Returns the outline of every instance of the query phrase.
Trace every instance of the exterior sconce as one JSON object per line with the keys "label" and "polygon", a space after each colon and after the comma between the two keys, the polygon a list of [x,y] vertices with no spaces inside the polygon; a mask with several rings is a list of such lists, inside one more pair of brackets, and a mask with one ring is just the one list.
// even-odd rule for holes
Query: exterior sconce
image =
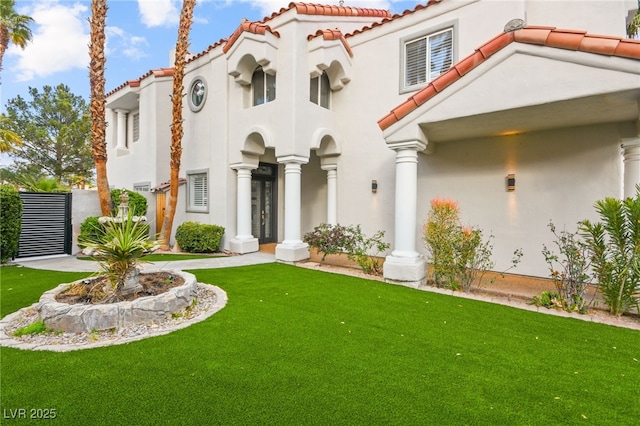
{"label": "exterior sconce", "polygon": [[506,186],[507,192],[514,192],[515,190],[516,181],[515,178],[515,174],[508,174],[506,178]]}
{"label": "exterior sconce", "polygon": [[373,193],[377,193],[378,186],[377,181],[378,180],[372,180],[371,187],[372,194]]}

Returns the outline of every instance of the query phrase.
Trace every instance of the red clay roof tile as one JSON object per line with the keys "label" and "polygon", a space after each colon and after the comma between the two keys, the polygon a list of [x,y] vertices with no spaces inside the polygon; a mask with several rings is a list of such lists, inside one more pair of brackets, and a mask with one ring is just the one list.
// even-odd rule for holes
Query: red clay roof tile
{"label": "red clay roof tile", "polygon": [[223,52],[227,53],[243,32],[248,32],[260,35],[264,35],[267,31],[277,37],[281,37],[277,31],[272,31],[269,26],[259,22],[245,21],[240,24],[240,25],[229,38],[226,42],[223,48]]}
{"label": "red clay roof tile", "polygon": [[317,37],[322,36],[324,40],[339,40],[344,46],[349,56],[353,57],[353,53],[351,48],[346,40],[342,34],[338,29],[327,29],[325,30],[318,30],[315,34],[311,34],[307,36],[307,40],[309,41]]}
{"label": "red clay roof tile", "polygon": [[504,47],[512,42],[514,38],[513,31],[508,33],[501,33],[478,48],[477,50],[481,52],[485,59],[489,57]]}
{"label": "red clay roof tile", "polygon": [[[406,101],[398,106],[378,121],[379,128],[383,131],[433,97],[438,93],[486,60],[490,56],[514,41],[522,43],[541,45],[549,47],[566,49],[611,56],[615,56],[640,60],[640,41],[636,40],[623,39],[619,37],[590,34],[583,31],[558,29],[554,27],[526,27],[509,33],[502,33],[481,46],[473,53],[456,64],[451,69],[434,80],[428,85],[413,95]],[[416,106],[411,110],[411,104]]]}

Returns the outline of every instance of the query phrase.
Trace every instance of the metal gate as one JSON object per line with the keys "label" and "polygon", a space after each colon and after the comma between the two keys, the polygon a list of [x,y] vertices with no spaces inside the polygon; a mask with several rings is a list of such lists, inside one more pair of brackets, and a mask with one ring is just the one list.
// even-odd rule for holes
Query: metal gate
{"label": "metal gate", "polygon": [[72,240],[71,207],[72,193],[43,193],[21,192],[20,196],[23,203],[22,226],[19,242],[18,258],[67,254],[71,254]]}

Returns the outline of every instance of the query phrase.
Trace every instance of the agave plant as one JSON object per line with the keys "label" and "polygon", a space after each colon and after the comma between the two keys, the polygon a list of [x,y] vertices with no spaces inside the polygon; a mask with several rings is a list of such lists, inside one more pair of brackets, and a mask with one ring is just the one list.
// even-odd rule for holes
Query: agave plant
{"label": "agave plant", "polygon": [[590,250],[592,265],[599,284],[599,289],[612,314],[619,315],[628,312],[631,307],[638,304],[637,298],[640,294],[640,185],[637,185],[636,197],[623,200],[608,198],[596,202],[595,208],[603,222],[593,223],[587,220],[580,222],[581,230]]}
{"label": "agave plant", "polygon": [[143,257],[153,251],[157,246],[155,241],[150,240],[148,235],[149,227],[144,221],[133,220],[131,212],[126,218],[111,218],[103,224],[105,232],[94,240],[89,239],[81,241],[82,245],[94,251],[93,257],[100,262],[102,270],[109,278],[115,295],[132,286],[124,284],[132,279],[136,282],[139,273],[138,266],[144,262]]}

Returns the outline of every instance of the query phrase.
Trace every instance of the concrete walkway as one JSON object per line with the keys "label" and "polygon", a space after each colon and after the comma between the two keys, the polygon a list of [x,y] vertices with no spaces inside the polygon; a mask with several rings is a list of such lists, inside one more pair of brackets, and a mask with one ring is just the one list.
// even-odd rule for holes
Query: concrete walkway
{"label": "concrete walkway", "polygon": [[[221,257],[216,257],[188,260],[166,261],[146,263],[142,265],[143,271],[150,271],[172,269],[188,270],[191,269],[199,269],[220,268],[270,263],[275,262],[275,255],[261,252],[256,252],[247,254]],[[97,272],[100,268],[98,262],[87,260],[81,260],[73,256],[60,256],[62,257],[39,258],[16,260],[15,263],[29,268],[62,271],[85,272]]]}

